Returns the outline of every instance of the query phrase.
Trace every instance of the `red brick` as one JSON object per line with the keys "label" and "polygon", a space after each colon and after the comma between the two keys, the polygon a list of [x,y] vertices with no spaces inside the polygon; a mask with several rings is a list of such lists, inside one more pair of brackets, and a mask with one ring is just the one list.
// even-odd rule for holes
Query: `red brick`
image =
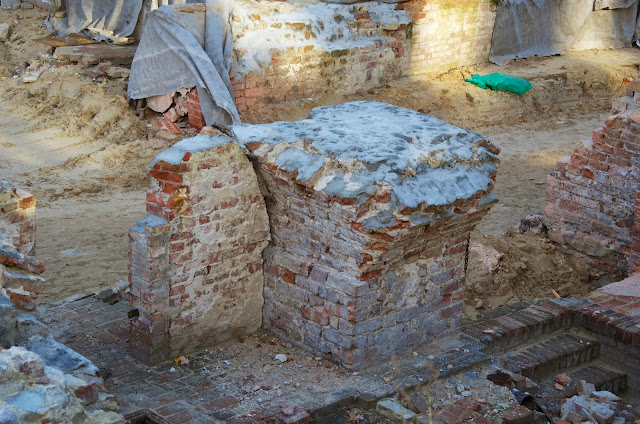
{"label": "red brick", "polygon": [[153,170],[149,171],[150,175],[158,180],[172,183],[181,184],[183,183],[183,176],[179,173],[168,172]]}

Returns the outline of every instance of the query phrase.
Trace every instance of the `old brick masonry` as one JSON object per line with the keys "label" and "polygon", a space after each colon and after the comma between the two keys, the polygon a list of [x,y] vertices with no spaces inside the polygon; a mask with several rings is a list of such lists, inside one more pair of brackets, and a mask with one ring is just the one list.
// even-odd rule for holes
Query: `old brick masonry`
{"label": "old brick masonry", "polygon": [[632,81],[624,97],[615,101],[612,114],[601,128],[594,130],[592,139],[577,146],[572,155],[558,160],[557,167],[548,177],[547,196],[545,215],[551,240],[559,243],[566,250],[578,256],[587,264],[592,279],[604,283],[614,278],[619,279],[628,273],[640,270],[640,193],[638,189],[638,176],[640,160],[640,81]]}
{"label": "old brick masonry", "polygon": [[30,193],[23,190],[4,180],[0,180],[0,293],[5,295],[20,308],[26,310],[35,310],[37,296],[44,288],[44,279],[41,275],[44,271],[44,267],[35,257],[36,244],[35,243],[36,223],[35,219],[36,203],[35,197]]}
{"label": "old brick masonry", "polygon": [[[496,200],[491,196],[498,148],[478,135],[410,110],[374,102],[356,102],[317,109],[320,116],[295,123],[234,127],[238,140],[219,135],[202,135],[181,141],[157,157],[150,169],[152,186],[147,195],[147,218],[131,229],[130,270],[131,303],[139,312],[131,321],[131,354],[144,362],[155,363],[205,348],[262,326],[292,343],[337,358],[345,367],[358,368],[435,341],[460,327],[464,294],[464,263],[469,234]],[[362,150],[361,143],[372,138],[380,151],[370,164],[363,157],[346,162],[338,157]],[[347,117],[371,120],[359,124],[373,132],[364,134]],[[288,128],[293,140],[279,143],[280,129]],[[399,200],[410,187],[423,187],[402,200],[416,205],[406,206]],[[375,130],[382,121],[379,114],[398,129]],[[381,167],[402,167],[385,176],[374,169]],[[397,165],[413,157],[422,158],[411,166]],[[321,134],[324,128],[351,135]],[[344,142],[350,143],[343,154],[335,152]],[[248,131],[256,134],[257,141],[240,135]],[[399,135],[403,128],[416,134]],[[456,148],[456,157],[447,153]],[[240,145],[246,146],[248,159]]]}

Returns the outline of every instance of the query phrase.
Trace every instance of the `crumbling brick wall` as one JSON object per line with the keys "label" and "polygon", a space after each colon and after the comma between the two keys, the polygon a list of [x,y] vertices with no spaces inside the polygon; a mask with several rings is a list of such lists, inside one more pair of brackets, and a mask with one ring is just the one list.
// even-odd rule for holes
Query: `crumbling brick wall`
{"label": "crumbling brick wall", "polygon": [[[327,93],[350,94],[388,83],[402,76],[424,74],[429,72],[488,61],[496,9],[493,0],[412,0],[398,5],[375,6],[366,3],[355,5],[323,5],[324,9],[307,9],[279,22],[278,15],[286,16],[280,8],[275,13],[255,2],[244,2],[236,4],[233,26],[235,59],[231,76],[234,95],[240,112],[263,105],[320,96]],[[254,47],[259,42],[256,38],[273,36],[267,31],[283,31],[278,47]],[[328,20],[347,23],[348,29],[333,28]],[[336,15],[332,17],[324,16],[325,10]],[[380,7],[389,9],[380,12]]]}
{"label": "crumbling brick wall", "polygon": [[4,180],[0,180],[0,294],[5,294],[15,305],[24,310],[36,310],[37,295],[44,290],[44,279],[41,275],[44,271],[44,266],[34,257],[36,242],[36,223],[35,219],[36,201],[32,194],[23,190]]}
{"label": "crumbling brick wall", "polygon": [[0,234],[4,234],[8,241],[21,253],[33,255],[35,252],[36,219],[35,221],[36,205],[35,196],[26,191],[16,187],[9,182],[0,179]]}
{"label": "crumbling brick wall", "polygon": [[591,278],[604,283],[613,278],[620,278],[637,267],[638,240],[638,167],[640,163],[640,111],[639,107],[640,81],[633,81],[625,97],[614,102],[613,114],[606,121],[604,126],[594,130],[592,139],[579,145],[570,157],[560,158],[554,171],[547,178],[547,197],[545,216],[550,239],[559,243],[565,250],[582,258],[589,268]]}
{"label": "crumbling brick wall", "polygon": [[130,301],[140,314],[131,320],[130,354],[147,363],[154,363],[204,348],[261,327],[263,296],[262,252],[270,237],[265,205],[252,166],[238,145],[225,136],[199,136],[177,144],[157,157],[150,170],[151,188],[147,194],[147,211],[149,215],[130,230]]}

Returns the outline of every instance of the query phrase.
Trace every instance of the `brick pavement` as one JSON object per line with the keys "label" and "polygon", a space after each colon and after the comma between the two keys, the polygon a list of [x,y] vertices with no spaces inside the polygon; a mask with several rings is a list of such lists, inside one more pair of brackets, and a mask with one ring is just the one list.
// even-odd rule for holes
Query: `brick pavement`
{"label": "brick pavement", "polygon": [[[147,366],[128,356],[128,312],[132,309],[126,302],[104,303],[94,296],[84,297],[78,296],[39,307],[38,317],[50,327],[56,339],[86,356],[101,369],[107,390],[116,396],[125,414],[147,409],[170,423],[275,422],[285,406],[304,407],[312,415],[355,404],[373,405],[377,399],[392,395],[400,390],[413,390],[428,382],[432,363],[438,367],[440,378],[447,378],[491,361],[489,353],[498,348],[511,350],[514,346],[537,342],[540,337],[571,326],[587,329],[603,343],[609,343],[607,355],[620,362],[630,355],[638,355],[637,346],[640,341],[640,308],[626,298],[601,292],[593,292],[590,300],[553,301],[548,300],[531,304],[520,304],[498,316],[467,326],[464,330],[475,338],[455,338],[437,348],[421,350],[418,355],[399,358],[389,363],[354,374],[309,353],[300,350],[263,331],[227,342],[214,349],[191,356],[189,365],[181,365],[170,362],[155,366]],[[282,364],[272,358],[277,353],[285,353],[289,359]],[[640,375],[633,369],[627,369],[633,383]],[[625,349],[617,356],[615,344]],[[301,412],[299,422],[304,422],[308,417]]]}

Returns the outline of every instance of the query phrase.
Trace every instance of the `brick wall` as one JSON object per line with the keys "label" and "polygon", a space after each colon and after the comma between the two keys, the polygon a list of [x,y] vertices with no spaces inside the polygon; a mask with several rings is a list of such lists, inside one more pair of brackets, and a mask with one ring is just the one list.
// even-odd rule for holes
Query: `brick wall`
{"label": "brick wall", "polygon": [[10,243],[11,242],[20,253],[33,255],[35,252],[35,246],[36,222],[35,218],[36,208],[36,201],[34,196],[30,193],[23,190],[4,180],[0,180],[0,234],[4,234]]}
{"label": "brick wall", "polygon": [[[413,0],[397,5],[374,6],[370,4],[325,6],[321,8],[294,9],[290,18],[279,8],[278,14],[272,14],[268,7],[255,2],[239,2],[234,12],[234,61],[231,75],[234,94],[239,111],[267,104],[320,96],[327,93],[348,94],[385,84],[403,76],[419,74],[487,61],[496,13],[492,0]],[[273,36],[273,31],[282,33],[277,45],[262,44],[255,39]],[[328,19],[347,24],[343,29],[324,24]],[[334,13],[334,17],[327,17],[324,13]]]}
{"label": "brick wall", "polygon": [[632,81],[626,96],[614,102],[613,115],[607,119],[604,126],[595,130],[592,139],[579,145],[571,156],[559,159],[557,167],[548,177],[547,196],[545,212],[550,238],[559,243],[568,251],[581,257],[589,266],[592,279],[602,282],[625,276],[627,272],[638,267],[632,260],[637,260],[638,244],[638,167],[640,163],[640,111],[639,107],[640,81]]}
{"label": "brick wall", "polygon": [[263,296],[262,251],[270,237],[266,211],[252,166],[240,148],[225,137],[200,136],[177,144],[157,157],[150,170],[151,188],[147,194],[147,218],[130,230],[130,301],[140,314],[131,320],[130,330],[131,354],[146,363],[154,363],[205,348],[261,327]]}
{"label": "brick wall", "polygon": [[0,294],[4,294],[18,307],[25,310],[36,310],[37,295],[43,291],[45,279],[40,275],[44,272],[44,266],[34,257],[36,240],[36,223],[35,219],[36,201],[32,194],[18,188],[6,181],[0,179]]}
{"label": "brick wall", "polygon": [[412,19],[411,43],[407,52],[408,56],[408,74],[417,75],[439,70],[446,70],[461,66],[487,62],[491,46],[491,42],[497,11],[495,1],[489,0],[412,0],[404,3],[400,3],[398,7],[409,12]]}

